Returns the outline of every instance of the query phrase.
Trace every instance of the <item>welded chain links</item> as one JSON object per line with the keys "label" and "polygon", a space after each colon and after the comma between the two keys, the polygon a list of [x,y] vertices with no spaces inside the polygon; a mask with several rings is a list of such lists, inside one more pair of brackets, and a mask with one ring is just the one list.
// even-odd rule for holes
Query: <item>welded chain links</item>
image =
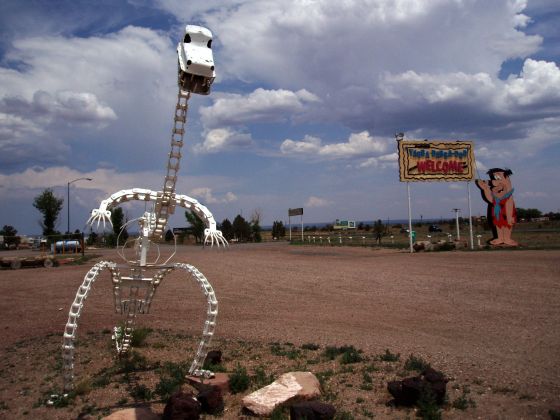
{"label": "welded chain links", "polygon": [[187,117],[188,103],[191,93],[183,90],[179,88],[177,101],[174,118],[174,126],[172,131],[171,144],[171,149],[168,157],[167,170],[162,193],[160,198],[158,192],[158,198],[156,202],[155,209],[156,220],[155,221],[155,227],[152,234],[154,238],[159,239],[163,237],[164,230],[167,224],[169,216],[174,213],[175,205],[173,198],[175,191],[178,170],[180,166],[181,152]]}
{"label": "welded chain links", "polygon": [[109,270],[114,271],[116,267],[115,263],[108,261],[103,261],[96,264],[89,270],[77,292],[74,300],[70,308],[68,320],[66,324],[63,336],[63,352],[62,356],[63,366],[64,390],[69,392],[73,387],[73,380],[74,376],[73,372],[74,344],[76,338],[76,334],[78,326],[78,320],[81,314],[85,302],[93,284],[100,272],[105,268],[109,268]]}
{"label": "welded chain links", "polygon": [[207,317],[204,326],[202,337],[200,342],[194,359],[189,369],[189,374],[195,376],[199,376],[208,378],[213,376],[213,372],[201,368],[207,355],[207,351],[213,337],[216,324],[216,320],[218,312],[218,302],[216,298],[215,293],[211,285],[204,275],[195,267],[191,265],[177,262],[174,266],[188,271],[195,279],[201,288],[207,299]]}
{"label": "welded chain links", "polygon": [[[117,270],[113,271],[112,281],[113,281],[115,312],[119,314],[126,314],[126,319],[123,327],[114,327],[112,338],[115,342],[116,349],[119,356],[125,356],[131,347],[135,319],[138,314],[148,314],[152,300],[159,285],[164,277],[174,269],[169,267],[159,270],[152,279],[144,277],[144,270],[140,267],[133,267],[131,270],[132,277],[123,277]],[[122,299],[122,285],[128,286],[128,295],[127,299]],[[147,289],[144,298],[139,298],[139,291],[142,287]]]}

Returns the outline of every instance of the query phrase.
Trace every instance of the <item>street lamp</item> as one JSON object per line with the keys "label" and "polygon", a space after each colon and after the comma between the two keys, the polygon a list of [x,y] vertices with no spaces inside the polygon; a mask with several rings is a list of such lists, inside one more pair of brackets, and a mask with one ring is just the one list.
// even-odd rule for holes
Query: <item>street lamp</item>
{"label": "street lamp", "polygon": [[459,213],[461,210],[457,208],[453,208],[455,209],[451,209],[455,212],[456,220],[456,225],[457,241],[461,240],[460,239],[459,219]]}
{"label": "street lamp", "polygon": [[80,180],[83,180],[92,181],[92,178],[82,177],[81,177],[68,182],[67,185],[67,234],[71,233],[70,230],[70,184],[71,184]]}

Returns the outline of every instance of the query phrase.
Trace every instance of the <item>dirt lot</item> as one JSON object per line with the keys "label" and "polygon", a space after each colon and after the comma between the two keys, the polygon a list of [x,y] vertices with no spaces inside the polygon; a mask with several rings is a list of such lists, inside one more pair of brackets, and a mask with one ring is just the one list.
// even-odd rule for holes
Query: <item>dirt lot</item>
{"label": "dirt lot", "polygon": [[[560,413],[560,251],[513,251],[451,252],[410,254],[394,250],[300,246],[273,244],[237,245],[224,250],[182,247],[174,260],[189,263],[200,269],[214,286],[220,306],[215,347],[223,350],[228,371],[239,363],[250,370],[262,363],[272,375],[293,368],[306,368],[317,373],[331,370],[328,385],[333,405],[355,418],[414,418],[413,411],[387,407],[386,381],[407,375],[399,364],[392,367],[377,358],[387,350],[401,354],[401,362],[412,353],[449,376],[450,402],[443,411],[443,418],[550,418],[549,410]],[[60,339],[74,295],[90,265],[0,271],[0,327],[2,333],[0,372],[0,418],[75,418],[81,411],[99,416],[131,402],[124,386],[114,385],[111,393],[96,388],[80,397],[69,407],[58,409],[44,406],[44,395],[61,387],[59,356]],[[188,360],[204,319],[205,302],[195,283],[176,271],[163,281],[154,300],[151,313],[138,319],[138,324],[154,329],[153,349],[140,349],[148,359]],[[100,275],[89,297],[80,322],[76,369],[77,378],[92,377],[101,369],[111,365],[107,331],[120,321],[112,309],[112,291],[108,274]],[[322,348],[349,344],[363,351],[364,362],[351,368],[320,358]],[[240,418],[238,397],[227,399],[224,418]],[[451,403],[463,393],[472,401],[466,410],[455,409]],[[298,358],[287,357],[289,352],[270,352],[279,342],[283,349],[298,348]],[[319,344],[320,350],[301,350],[301,344]],[[363,387],[367,372],[371,373],[373,387]],[[119,262],[111,250],[104,257]],[[154,410],[161,411],[161,404],[153,403]],[[147,382],[150,387],[156,379]]]}

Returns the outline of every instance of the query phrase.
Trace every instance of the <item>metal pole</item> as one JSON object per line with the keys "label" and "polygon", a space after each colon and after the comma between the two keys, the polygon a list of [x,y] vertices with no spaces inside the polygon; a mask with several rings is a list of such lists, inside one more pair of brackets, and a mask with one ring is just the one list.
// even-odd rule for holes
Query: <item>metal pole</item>
{"label": "metal pole", "polygon": [[459,218],[458,216],[460,209],[456,208],[452,210],[455,211],[456,217],[456,231],[457,235],[456,236],[458,242],[460,239],[460,235],[459,222]]}
{"label": "metal pole", "polygon": [[70,182],[68,182],[67,185],[67,233],[70,233],[70,198],[69,200],[70,193],[69,195],[70,189]]}
{"label": "metal pole", "polygon": [[67,185],[67,232],[69,235],[70,231],[70,184],[71,184],[77,181],[83,180],[92,181],[92,178],[82,177],[81,177],[68,182]]}
{"label": "metal pole", "polygon": [[413,244],[412,233],[411,204],[410,184],[411,183],[407,182],[407,186],[408,204],[408,208],[409,228],[409,238],[410,252],[413,253]]}
{"label": "metal pole", "polygon": [[289,237],[291,243],[292,237],[291,221],[291,216],[289,216]]}
{"label": "metal pole", "polygon": [[303,215],[304,214],[300,215],[301,219],[301,231],[302,243],[304,240],[304,235],[303,230],[304,232],[303,225]]}
{"label": "metal pole", "polygon": [[474,248],[473,230],[472,223],[472,214],[471,203],[470,186],[470,182],[471,181],[467,182],[468,201],[469,221],[469,230],[470,238],[471,250],[475,249]]}

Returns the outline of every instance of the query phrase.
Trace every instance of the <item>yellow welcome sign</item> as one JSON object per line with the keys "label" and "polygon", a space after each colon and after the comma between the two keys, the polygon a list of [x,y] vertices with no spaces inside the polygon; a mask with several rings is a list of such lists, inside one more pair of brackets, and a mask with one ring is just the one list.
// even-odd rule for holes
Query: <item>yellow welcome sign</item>
{"label": "yellow welcome sign", "polygon": [[404,182],[413,181],[469,181],[474,179],[475,162],[474,157],[474,149],[473,142],[467,141],[421,141],[408,140],[398,142],[399,156],[399,165],[400,181]]}

